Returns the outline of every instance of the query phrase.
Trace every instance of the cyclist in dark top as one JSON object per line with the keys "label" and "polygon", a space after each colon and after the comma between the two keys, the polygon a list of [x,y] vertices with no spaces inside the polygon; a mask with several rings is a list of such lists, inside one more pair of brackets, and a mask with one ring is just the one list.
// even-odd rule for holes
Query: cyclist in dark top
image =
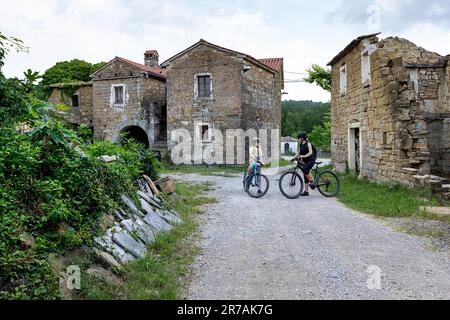
{"label": "cyclist in dark top", "polygon": [[310,142],[306,133],[301,133],[298,137],[300,145],[299,151],[295,158],[290,161],[292,162],[302,160],[305,164],[303,168],[304,175],[305,181],[305,190],[301,196],[309,196],[309,187],[314,190],[316,187],[313,177],[310,174],[311,169],[313,168],[316,162],[317,156],[317,151],[313,145]]}

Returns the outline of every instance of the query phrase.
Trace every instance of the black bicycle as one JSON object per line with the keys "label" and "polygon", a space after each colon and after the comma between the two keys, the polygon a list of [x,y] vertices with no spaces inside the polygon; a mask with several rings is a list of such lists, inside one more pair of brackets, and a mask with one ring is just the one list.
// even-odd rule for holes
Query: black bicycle
{"label": "black bicycle", "polygon": [[[289,199],[296,199],[301,196],[304,191],[304,169],[305,162],[301,161],[297,161],[297,165],[294,170],[284,173],[279,180],[279,187],[283,195]],[[328,170],[320,172],[319,167],[323,162],[315,162],[315,167],[311,170],[314,174],[314,182],[319,192],[326,197],[334,197],[338,195],[341,185],[339,178],[334,172]],[[303,174],[299,174],[299,169]]]}
{"label": "black bicycle", "polygon": [[262,165],[259,161],[254,167],[253,174],[249,176],[246,169],[244,174],[243,183],[244,190],[250,197],[255,198],[261,198],[266,195],[269,189],[269,179],[265,175],[261,174],[261,169]]}

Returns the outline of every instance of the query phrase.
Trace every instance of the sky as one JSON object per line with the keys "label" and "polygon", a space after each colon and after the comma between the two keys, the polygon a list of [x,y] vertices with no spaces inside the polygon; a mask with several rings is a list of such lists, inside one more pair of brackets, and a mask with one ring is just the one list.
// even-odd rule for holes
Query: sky
{"label": "sky", "polygon": [[[93,63],[112,60],[116,55],[143,63],[143,53],[147,50],[154,49],[158,50],[161,62],[186,48],[201,39],[260,58],[281,57],[285,59],[285,79],[290,80],[300,80],[305,77],[305,70],[313,64],[325,65],[354,38],[361,35],[376,32],[382,32],[381,37],[397,36],[406,38],[427,49],[443,55],[450,54],[450,11],[447,0],[341,0],[304,1],[300,0],[104,0],[0,0],[0,32],[22,39],[29,48],[29,53],[9,53],[3,71],[9,77],[21,77],[26,69],[43,72],[57,62],[79,58]],[[326,102],[330,100],[329,93],[311,84],[296,82],[286,84],[284,100],[309,100]]]}

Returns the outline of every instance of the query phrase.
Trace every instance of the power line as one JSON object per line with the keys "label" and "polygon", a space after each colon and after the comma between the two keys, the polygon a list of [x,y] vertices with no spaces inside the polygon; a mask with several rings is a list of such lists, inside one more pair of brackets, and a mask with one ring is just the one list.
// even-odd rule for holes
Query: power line
{"label": "power line", "polygon": [[291,74],[304,75],[308,76],[308,73],[302,72],[297,72],[283,71],[286,73]]}

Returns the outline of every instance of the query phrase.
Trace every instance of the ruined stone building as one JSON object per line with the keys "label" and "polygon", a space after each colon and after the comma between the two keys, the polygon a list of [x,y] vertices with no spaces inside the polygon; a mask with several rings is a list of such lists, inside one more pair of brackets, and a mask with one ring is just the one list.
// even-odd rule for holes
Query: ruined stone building
{"label": "ruined stone building", "polygon": [[342,171],[348,168],[372,180],[384,182],[396,182],[409,185],[428,185],[443,196],[450,197],[448,183],[450,176],[450,68],[447,57],[425,50],[407,40],[395,37],[380,40],[377,33],[356,38],[328,64],[332,67],[332,154],[333,162],[337,169]]}
{"label": "ruined stone building", "polygon": [[[117,57],[92,75],[92,82],[82,84],[68,97],[61,86],[54,86],[50,101],[56,103],[64,103],[71,108],[71,115],[66,119],[75,124],[86,124],[93,127],[96,138],[118,141],[121,133],[126,133],[152,148],[161,149],[166,147],[170,150],[176,142],[171,133],[178,129],[186,129],[195,137],[200,136],[204,144],[211,143],[213,129],[223,130],[232,129],[281,129],[281,96],[284,85],[283,58],[257,60],[249,55],[230,50],[201,40],[195,44],[159,65],[158,51],[146,51],[144,64]],[[275,148],[279,148],[278,140]]]}

